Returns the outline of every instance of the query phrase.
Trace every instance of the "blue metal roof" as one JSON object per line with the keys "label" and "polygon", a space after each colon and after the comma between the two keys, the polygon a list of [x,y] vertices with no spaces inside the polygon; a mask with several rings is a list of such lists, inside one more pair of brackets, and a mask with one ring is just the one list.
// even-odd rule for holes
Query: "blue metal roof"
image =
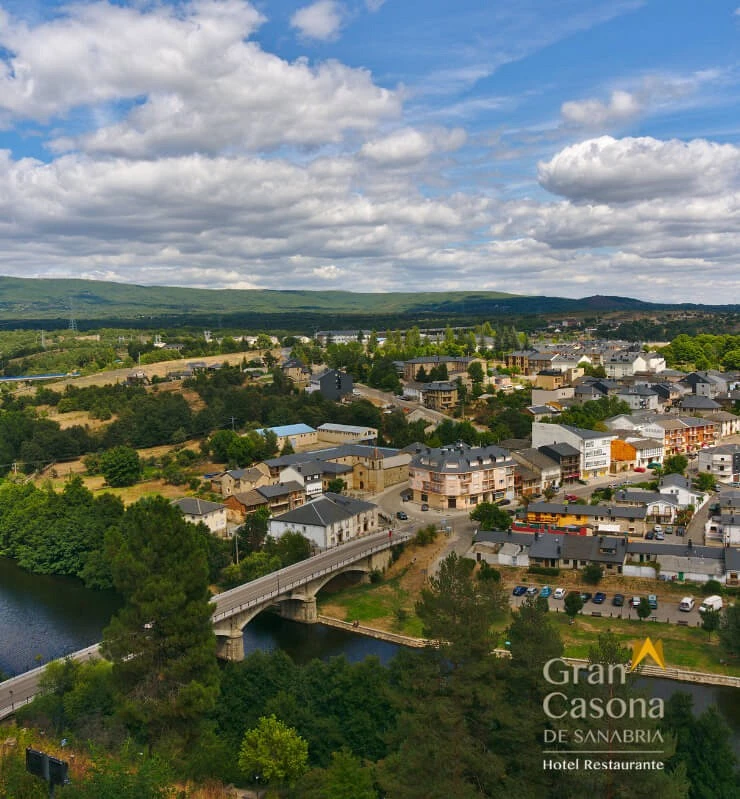
{"label": "blue metal roof", "polygon": [[265,429],[264,427],[255,431],[262,435],[268,430],[274,433],[279,437],[291,436],[301,434],[316,432],[314,428],[302,423],[297,424],[277,426]]}

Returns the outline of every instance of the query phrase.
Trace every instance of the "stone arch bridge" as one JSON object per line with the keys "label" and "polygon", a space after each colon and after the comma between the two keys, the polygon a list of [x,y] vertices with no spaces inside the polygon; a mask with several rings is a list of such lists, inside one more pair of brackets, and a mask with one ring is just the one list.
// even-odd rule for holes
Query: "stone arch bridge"
{"label": "stone arch bridge", "polygon": [[358,538],[291,566],[217,595],[213,599],[216,608],[213,614],[214,630],[217,636],[219,657],[230,660],[244,659],[243,630],[253,618],[266,609],[275,606],[282,617],[305,623],[318,623],[316,595],[331,580],[339,574],[352,572],[364,574],[367,580],[373,570],[383,571],[390,564],[392,547],[407,540],[409,535],[384,532],[379,534]]}

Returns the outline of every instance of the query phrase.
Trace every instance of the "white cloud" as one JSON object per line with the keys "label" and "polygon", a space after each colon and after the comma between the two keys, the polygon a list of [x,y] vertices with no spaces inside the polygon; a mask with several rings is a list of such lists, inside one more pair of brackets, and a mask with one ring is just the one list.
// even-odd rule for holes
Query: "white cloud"
{"label": "white cloud", "polygon": [[740,149],[732,145],[722,145],[699,139],[687,143],[678,140],[662,141],[647,137],[617,139],[605,136],[581,142],[565,148],[549,161],[538,163],[538,176],[540,184],[549,191],[576,201],[619,203],[643,200],[660,197],[711,195],[736,182],[740,171]]}
{"label": "white cloud", "polygon": [[637,116],[643,110],[643,103],[634,95],[624,91],[613,91],[607,104],[595,99],[589,99],[582,101],[570,101],[563,104],[561,108],[561,114],[566,122],[585,127],[602,127],[607,124],[625,121]]}
{"label": "white cloud", "polygon": [[435,152],[444,152],[456,150],[463,146],[466,140],[465,130],[458,128],[447,130],[435,130],[424,132],[411,128],[405,128],[394,132],[385,137],[366,142],[361,149],[361,155],[377,164],[385,166],[407,166],[421,162]]}
{"label": "white cloud", "polygon": [[327,266],[316,267],[312,269],[312,274],[321,279],[331,281],[339,279],[340,277],[344,275],[344,270],[340,269],[334,265],[325,265]]}
{"label": "white cloud", "polygon": [[297,29],[301,35],[307,38],[325,41],[333,40],[338,36],[343,20],[343,8],[334,0],[317,0],[317,2],[299,9],[290,18],[291,26]]}
{"label": "white cloud", "polygon": [[140,100],[122,120],[73,136],[61,134],[51,145],[56,152],[79,148],[92,152],[137,157],[153,157],[198,151],[208,153],[273,149],[285,144],[314,146],[341,141],[348,130],[371,131],[381,119],[398,116],[402,104],[398,94],[375,85],[369,72],[330,61],[313,66],[301,59],[291,63],[264,51],[254,42],[244,41],[263,19],[249,4],[240,0],[199,0],[184,6],[179,16],[169,5],[138,10],[101,3],[69,7],[66,16],[29,27],[16,21],[0,29],[0,44],[14,53],[4,66],[0,59],[0,115],[44,121],[82,106],[91,106],[94,118],[100,119],[101,104],[108,103],[107,117],[120,101]]}
{"label": "white cloud", "polygon": [[385,4],[386,0],[365,0],[366,8],[372,13],[379,11],[381,7]]}
{"label": "white cloud", "polygon": [[704,70],[685,75],[655,74],[645,75],[628,89],[614,89],[606,102],[596,98],[564,102],[561,107],[561,115],[567,126],[597,129],[602,129],[621,125],[631,121],[639,116],[658,111],[666,107],[673,107],[679,101],[696,94],[705,84],[717,81],[722,75],[718,70]]}

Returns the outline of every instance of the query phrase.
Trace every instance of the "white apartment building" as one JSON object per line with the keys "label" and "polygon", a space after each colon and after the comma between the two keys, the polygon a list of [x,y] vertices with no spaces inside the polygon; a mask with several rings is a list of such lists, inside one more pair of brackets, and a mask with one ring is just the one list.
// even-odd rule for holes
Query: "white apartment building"
{"label": "white apartment building", "polygon": [[608,475],[611,462],[611,441],[616,438],[615,434],[578,428],[567,425],[534,422],[532,430],[532,444],[533,448],[555,444],[568,444],[579,450],[580,456],[580,470],[582,478],[587,479],[591,477]]}

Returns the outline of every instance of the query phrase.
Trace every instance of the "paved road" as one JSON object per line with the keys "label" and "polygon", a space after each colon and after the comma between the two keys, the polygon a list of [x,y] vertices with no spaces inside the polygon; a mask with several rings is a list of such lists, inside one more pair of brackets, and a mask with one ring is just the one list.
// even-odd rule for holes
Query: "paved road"
{"label": "paved road", "polygon": [[[394,531],[390,537],[387,531],[376,534],[365,536],[334,548],[297,564],[217,595],[212,599],[216,607],[213,616],[214,622],[228,617],[239,610],[259,603],[270,597],[276,597],[290,589],[301,585],[322,574],[329,573],[345,562],[353,562],[368,554],[386,549],[408,538],[408,533]],[[11,715],[17,707],[30,701],[37,691],[39,680],[45,669],[44,665],[4,682],[0,683],[0,719]],[[85,660],[99,655],[99,643],[69,655],[75,660]]]}
{"label": "paved road", "polygon": [[426,408],[421,405],[417,402],[405,400],[391,393],[372,388],[359,384],[355,384],[355,388],[359,395],[372,400],[410,411],[417,410],[422,410],[425,416],[433,423],[438,424],[447,419],[452,420],[452,417],[446,415],[438,411]]}

